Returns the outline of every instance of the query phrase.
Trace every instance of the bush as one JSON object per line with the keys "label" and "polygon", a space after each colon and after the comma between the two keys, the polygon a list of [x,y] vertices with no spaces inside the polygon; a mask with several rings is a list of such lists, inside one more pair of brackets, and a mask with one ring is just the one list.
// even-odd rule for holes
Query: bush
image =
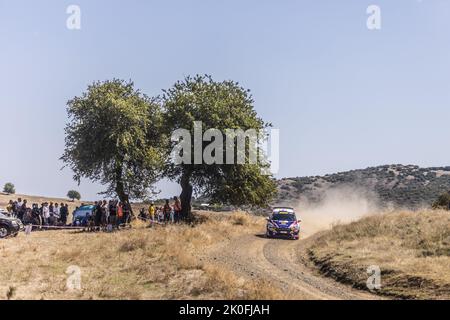
{"label": "bush", "polygon": [[248,214],[243,212],[235,212],[237,213],[233,213],[231,217],[232,224],[236,225],[240,225],[245,226],[250,224],[251,222],[251,220]]}
{"label": "bush", "polygon": [[67,197],[70,198],[73,202],[74,200],[75,199],[80,200],[81,198],[81,196],[79,192],[75,190],[70,190],[69,192],[68,190]]}
{"label": "bush", "polygon": [[436,201],[432,204],[432,207],[435,209],[441,208],[448,209],[450,205],[450,192],[446,192],[446,193],[440,195]]}
{"label": "bush", "polygon": [[15,188],[14,184],[13,184],[9,182],[4,185],[4,187],[3,192],[11,194],[14,194],[15,192]]}

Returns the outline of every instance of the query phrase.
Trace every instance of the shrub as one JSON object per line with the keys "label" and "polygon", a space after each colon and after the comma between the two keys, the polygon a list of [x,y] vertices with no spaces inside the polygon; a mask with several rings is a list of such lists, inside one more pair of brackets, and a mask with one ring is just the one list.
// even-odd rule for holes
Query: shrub
{"label": "shrub", "polygon": [[446,193],[440,195],[436,201],[432,204],[432,206],[434,209],[443,208],[448,209],[450,205],[450,192],[446,192]]}
{"label": "shrub", "polygon": [[4,185],[4,187],[3,192],[11,194],[14,194],[15,192],[15,188],[14,184],[13,184],[9,182]]}
{"label": "shrub", "polygon": [[81,198],[81,196],[79,192],[75,190],[70,190],[69,192],[68,190],[67,197],[70,198],[73,202],[74,200],[75,199],[80,200]]}

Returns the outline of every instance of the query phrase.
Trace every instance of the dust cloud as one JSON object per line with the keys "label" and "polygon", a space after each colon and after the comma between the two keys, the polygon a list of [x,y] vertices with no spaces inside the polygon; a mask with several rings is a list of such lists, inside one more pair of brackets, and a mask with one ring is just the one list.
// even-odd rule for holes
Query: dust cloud
{"label": "dust cloud", "polygon": [[374,214],[380,211],[377,197],[373,192],[355,187],[347,186],[345,187],[333,188],[325,190],[321,201],[317,203],[312,203],[305,199],[301,199],[295,207],[295,211],[302,221],[301,224],[304,234],[310,235],[316,232],[330,228],[333,224],[340,223],[348,223],[367,215]]}

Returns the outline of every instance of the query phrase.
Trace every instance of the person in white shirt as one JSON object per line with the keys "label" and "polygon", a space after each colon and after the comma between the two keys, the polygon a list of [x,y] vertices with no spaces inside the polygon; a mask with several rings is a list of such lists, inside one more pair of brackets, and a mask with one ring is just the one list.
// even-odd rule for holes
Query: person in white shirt
{"label": "person in white shirt", "polygon": [[53,212],[50,212],[50,216],[49,223],[51,225],[56,225],[60,218],[60,209],[58,203],[54,203],[56,204],[53,207]]}
{"label": "person in white shirt", "polygon": [[55,203],[53,210],[53,213],[55,217],[59,220],[60,216],[60,208],[58,204],[59,203]]}
{"label": "person in white shirt", "polygon": [[49,210],[48,203],[44,203],[42,207],[42,211],[43,223],[44,225],[48,225],[48,221],[50,216],[50,212]]}

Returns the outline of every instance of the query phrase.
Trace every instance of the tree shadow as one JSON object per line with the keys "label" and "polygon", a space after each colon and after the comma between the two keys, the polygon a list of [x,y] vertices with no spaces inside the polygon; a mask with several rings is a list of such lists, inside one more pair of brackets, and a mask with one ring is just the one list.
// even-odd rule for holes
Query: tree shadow
{"label": "tree shadow", "polygon": [[280,236],[278,237],[273,237],[269,238],[265,235],[267,234],[255,234],[256,237],[261,238],[275,240],[288,241],[292,240],[291,238],[287,237]]}
{"label": "tree shadow", "polygon": [[259,238],[263,238],[268,239],[265,234],[255,234],[255,236]]}

